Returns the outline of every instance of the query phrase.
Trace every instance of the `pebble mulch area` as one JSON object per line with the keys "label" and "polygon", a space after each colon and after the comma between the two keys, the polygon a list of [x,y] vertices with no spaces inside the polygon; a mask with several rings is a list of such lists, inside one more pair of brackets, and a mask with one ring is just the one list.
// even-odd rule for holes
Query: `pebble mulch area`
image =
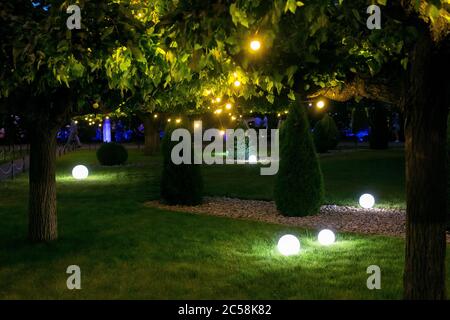
{"label": "pebble mulch area", "polygon": [[[366,209],[353,207],[329,205],[321,207],[319,215],[304,217],[284,217],[277,210],[274,202],[225,198],[215,198],[205,198],[204,203],[198,206],[168,206],[156,201],[146,203],[147,206],[155,207],[171,211],[220,216],[238,219],[252,220],[256,221],[301,227],[309,229],[320,229],[327,228],[339,232],[347,232],[365,234],[394,236],[399,237],[404,237],[405,231],[405,210],[379,209]],[[447,242],[450,238],[447,234]]]}

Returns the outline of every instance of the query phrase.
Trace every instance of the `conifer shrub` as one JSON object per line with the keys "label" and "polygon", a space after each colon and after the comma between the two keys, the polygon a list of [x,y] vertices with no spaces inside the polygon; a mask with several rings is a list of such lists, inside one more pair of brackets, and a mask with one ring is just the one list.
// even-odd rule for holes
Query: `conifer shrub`
{"label": "conifer shrub", "polygon": [[160,187],[161,200],[165,203],[171,205],[189,205],[194,206],[202,203],[203,195],[203,182],[200,169],[200,165],[195,165],[193,159],[194,153],[191,147],[192,158],[191,159],[191,164],[174,164],[171,158],[172,148],[180,142],[171,141],[171,136],[176,127],[172,125],[168,125],[165,131],[165,135],[162,141],[163,164]]}
{"label": "conifer shrub", "polygon": [[274,194],[275,201],[278,209],[283,215],[290,216],[305,216],[317,214],[323,201],[324,191],[323,178],[320,166],[315,149],[307,116],[306,109],[302,106],[292,106],[287,119],[282,126],[280,133],[280,158],[279,171],[276,178]]}
{"label": "conifer shrub", "polygon": [[339,138],[340,134],[335,122],[333,118],[326,113],[321,120],[317,122],[314,128],[313,133],[314,142],[317,152],[321,153],[325,153],[329,150],[336,148],[339,142]]}

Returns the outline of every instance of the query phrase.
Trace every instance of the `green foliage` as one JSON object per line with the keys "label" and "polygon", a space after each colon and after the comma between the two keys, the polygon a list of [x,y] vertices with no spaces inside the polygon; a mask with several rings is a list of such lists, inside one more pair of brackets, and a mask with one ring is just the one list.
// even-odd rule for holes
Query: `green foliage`
{"label": "green foliage", "polygon": [[[160,189],[162,201],[170,205],[197,205],[202,203],[203,193],[203,182],[200,169],[200,165],[190,164],[184,164],[176,165],[172,162],[171,155],[173,147],[178,143],[171,141],[171,135],[175,127],[171,125],[168,125],[165,131],[165,136],[162,141],[163,165]],[[193,151],[192,153],[192,161],[193,159]]]}
{"label": "green foliage", "polygon": [[339,142],[339,135],[340,137],[339,131],[333,118],[326,113],[321,120],[317,122],[315,126],[313,131],[313,135],[316,151],[320,153],[324,153],[331,149],[335,149]]}
{"label": "green foliage", "polygon": [[97,158],[101,165],[107,166],[122,165],[127,161],[128,157],[128,152],[125,147],[119,144],[115,143],[106,143],[101,145],[96,154]]}
{"label": "green foliage", "polygon": [[387,111],[385,107],[381,106],[376,106],[378,107],[374,107],[371,113],[370,126],[370,131],[369,140],[371,149],[387,149],[389,141],[390,135],[387,118]]}
{"label": "green foliage", "polygon": [[304,216],[317,214],[323,201],[324,193],[323,178],[319,162],[314,147],[306,112],[303,106],[292,106],[286,121],[281,128],[280,139],[280,164],[279,171],[276,178],[274,196],[278,210],[284,215],[289,216]]}

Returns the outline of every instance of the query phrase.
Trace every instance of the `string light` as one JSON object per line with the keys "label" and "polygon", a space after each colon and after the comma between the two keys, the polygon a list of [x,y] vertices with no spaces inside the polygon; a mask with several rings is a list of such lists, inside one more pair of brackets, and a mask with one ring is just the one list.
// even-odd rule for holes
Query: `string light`
{"label": "string light", "polygon": [[325,106],[325,102],[322,100],[321,100],[317,102],[317,108],[319,109],[323,109]]}
{"label": "string light", "polygon": [[250,49],[255,52],[260,50],[261,46],[261,42],[258,40],[252,40],[250,43]]}
{"label": "string light", "polygon": [[229,110],[232,108],[232,104],[231,103],[227,103],[226,105],[226,109]]}

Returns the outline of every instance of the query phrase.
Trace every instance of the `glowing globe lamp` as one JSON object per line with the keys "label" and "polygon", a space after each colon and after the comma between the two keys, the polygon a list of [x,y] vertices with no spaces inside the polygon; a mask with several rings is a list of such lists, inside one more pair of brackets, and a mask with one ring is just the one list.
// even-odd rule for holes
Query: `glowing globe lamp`
{"label": "glowing globe lamp", "polygon": [[366,209],[368,209],[372,208],[375,204],[375,198],[370,194],[364,194],[359,198],[359,202],[360,206]]}
{"label": "glowing globe lamp", "polygon": [[79,180],[83,180],[87,178],[89,174],[88,168],[85,166],[82,165],[78,165],[74,167],[72,171],[72,175],[75,179]]}
{"label": "glowing globe lamp", "polygon": [[318,235],[318,240],[320,244],[326,246],[330,245],[334,243],[336,238],[335,239],[335,235],[331,230],[325,229],[323,230],[321,230]]}
{"label": "glowing globe lamp", "polygon": [[297,237],[296,237],[292,235],[284,235],[279,239],[277,247],[279,252],[283,255],[285,256],[289,256],[298,254],[300,251],[300,242]]}
{"label": "glowing globe lamp", "polygon": [[260,50],[261,46],[261,42],[257,40],[253,40],[252,42],[251,40],[250,46],[251,50],[256,52],[256,51]]}
{"label": "glowing globe lamp", "polygon": [[321,100],[321,102],[320,100],[317,104],[317,106],[319,109],[323,109],[325,106],[325,102]]}

